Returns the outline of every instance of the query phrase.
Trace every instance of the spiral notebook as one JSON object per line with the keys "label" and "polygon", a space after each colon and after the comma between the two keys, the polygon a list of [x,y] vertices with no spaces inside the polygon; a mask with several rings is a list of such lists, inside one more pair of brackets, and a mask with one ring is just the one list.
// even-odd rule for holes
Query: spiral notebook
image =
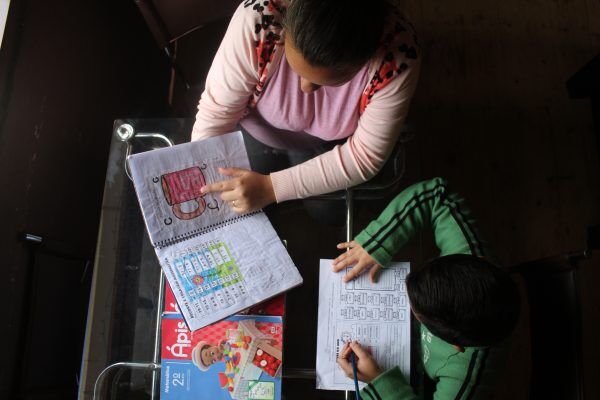
{"label": "spiral notebook", "polygon": [[128,156],[128,163],[149,236],[161,266],[176,298],[180,310],[190,330],[196,330],[231,315],[301,284],[302,278],[265,214],[261,211],[239,215],[216,194],[203,194],[199,191],[203,185],[227,179],[217,171],[218,167],[234,167],[251,169],[241,133],[235,132],[229,134]]}

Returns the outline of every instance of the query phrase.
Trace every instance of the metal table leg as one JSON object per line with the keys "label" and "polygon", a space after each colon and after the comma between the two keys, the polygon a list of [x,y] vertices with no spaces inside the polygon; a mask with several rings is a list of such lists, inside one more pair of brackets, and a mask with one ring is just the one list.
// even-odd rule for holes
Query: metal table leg
{"label": "metal table leg", "polygon": [[[164,305],[165,277],[161,268],[160,272],[159,289],[158,297],[159,301],[157,309],[155,328],[153,359],[154,364],[160,365],[161,339],[161,330],[162,316]],[[160,390],[159,386],[160,382],[160,378],[159,371],[153,369],[152,374],[152,384],[151,399],[154,400],[158,398],[157,394],[160,394]]]}
{"label": "metal table leg", "polygon": [[347,188],[346,191],[346,241],[350,242],[353,238],[353,217],[354,209],[353,211],[354,203],[353,192],[351,188]]}
{"label": "metal table leg", "polygon": [[95,400],[99,399],[100,394],[102,390],[104,383],[105,377],[113,370],[124,368],[135,369],[148,369],[153,371],[153,373],[161,368],[161,364],[151,363],[123,362],[119,362],[108,366],[99,374],[94,385],[94,389],[93,398]]}
{"label": "metal table leg", "polygon": [[[354,199],[352,189],[348,188],[345,193],[346,207],[346,241],[350,242],[353,238],[353,217],[354,209],[353,211]],[[285,369],[282,378],[295,379],[316,379],[316,371],[313,369]],[[351,399],[350,391],[344,391],[345,400]]]}
{"label": "metal table leg", "polygon": [[155,325],[153,359],[151,363],[131,362],[119,362],[108,366],[98,375],[94,387],[93,400],[98,400],[103,387],[105,378],[108,373],[115,369],[120,369],[121,373],[125,368],[132,369],[149,369],[152,371],[151,392],[151,400],[159,399],[160,391],[159,385],[160,381],[160,372],[161,366],[160,362],[161,336],[161,326],[164,301],[165,277],[161,270],[159,282],[159,290],[158,295],[159,303],[157,309]]}
{"label": "metal table leg", "polygon": [[[351,188],[347,188],[346,191],[346,241],[349,242],[353,239],[353,215],[354,209],[353,211],[354,203],[353,192]],[[349,391],[345,390],[345,400],[349,400],[350,398]]]}

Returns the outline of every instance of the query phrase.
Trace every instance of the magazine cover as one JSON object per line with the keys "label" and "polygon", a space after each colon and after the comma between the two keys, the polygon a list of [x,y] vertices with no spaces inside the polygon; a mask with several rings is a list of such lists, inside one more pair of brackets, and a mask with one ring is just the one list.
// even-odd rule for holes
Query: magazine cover
{"label": "magazine cover", "polygon": [[[270,299],[255,305],[244,311],[237,314],[261,315],[280,316],[284,316],[285,306],[285,294],[281,294]],[[169,283],[165,281],[164,312],[167,313],[173,313],[180,314],[178,306],[174,295],[170,287]]]}
{"label": "magazine cover", "polygon": [[264,316],[236,315],[190,333],[181,314],[165,313],[162,320],[162,344],[161,399],[166,400],[184,399],[265,400],[279,400],[281,396],[281,385],[283,326],[281,316]]}

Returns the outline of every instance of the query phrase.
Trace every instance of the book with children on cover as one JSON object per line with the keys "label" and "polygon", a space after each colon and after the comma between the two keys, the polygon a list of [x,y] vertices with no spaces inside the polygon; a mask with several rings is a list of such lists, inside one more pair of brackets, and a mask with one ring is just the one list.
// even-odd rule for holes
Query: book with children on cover
{"label": "book with children on cover", "polygon": [[209,399],[214,400],[281,400],[281,381],[283,330],[282,316],[263,316],[235,315],[193,332],[189,330],[180,315],[172,313],[164,313],[162,321],[161,377],[161,400]]}
{"label": "book with children on cover", "polygon": [[301,284],[302,278],[265,214],[261,211],[239,215],[217,194],[202,194],[200,189],[205,185],[226,179],[217,171],[219,167],[250,168],[241,132],[229,134],[128,156],[128,163],[149,236],[184,319],[192,331],[222,319]]}

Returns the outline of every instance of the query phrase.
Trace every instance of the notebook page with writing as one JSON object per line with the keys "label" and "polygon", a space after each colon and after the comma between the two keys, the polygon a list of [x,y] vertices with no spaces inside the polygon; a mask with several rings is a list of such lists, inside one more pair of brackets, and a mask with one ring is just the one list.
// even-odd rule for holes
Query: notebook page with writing
{"label": "notebook page with writing", "polygon": [[301,284],[302,278],[264,213],[258,213],[249,218],[241,218],[191,239],[163,248],[157,249],[157,255],[173,291],[178,300],[179,308],[191,330],[197,329],[243,310]]}

